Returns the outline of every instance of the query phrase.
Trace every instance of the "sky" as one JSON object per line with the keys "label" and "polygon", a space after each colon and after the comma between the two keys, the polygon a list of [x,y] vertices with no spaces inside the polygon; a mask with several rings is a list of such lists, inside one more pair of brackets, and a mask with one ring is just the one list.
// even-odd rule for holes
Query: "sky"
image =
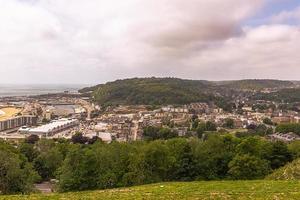
{"label": "sky", "polygon": [[0,84],[94,84],[126,78],[139,77],[176,77],[188,79],[207,80],[259,79],[271,79],[300,80],[300,0],[121,0],[0,0]]}

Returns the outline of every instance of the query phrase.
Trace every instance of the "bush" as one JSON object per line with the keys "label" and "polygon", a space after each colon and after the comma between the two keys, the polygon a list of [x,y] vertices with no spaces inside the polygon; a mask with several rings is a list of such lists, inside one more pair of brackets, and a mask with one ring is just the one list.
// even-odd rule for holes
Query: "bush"
{"label": "bush", "polygon": [[269,171],[269,166],[267,161],[254,156],[248,155],[250,154],[247,154],[243,155],[239,155],[235,157],[234,158],[229,164],[229,175],[230,173],[232,179],[241,180],[252,180],[264,178],[268,173]]}

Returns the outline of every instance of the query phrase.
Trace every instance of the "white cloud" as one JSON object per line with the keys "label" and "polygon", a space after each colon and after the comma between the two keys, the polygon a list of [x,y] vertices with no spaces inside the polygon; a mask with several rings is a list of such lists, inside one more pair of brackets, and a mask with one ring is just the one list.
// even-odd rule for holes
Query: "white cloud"
{"label": "white cloud", "polygon": [[278,14],[275,15],[271,17],[271,21],[274,23],[285,23],[291,21],[300,21],[300,7],[298,7],[294,9],[289,11],[283,11]]}
{"label": "white cloud", "polygon": [[[241,25],[244,20],[250,17],[263,6],[265,0],[187,0],[87,0],[0,0],[0,66],[1,82],[100,82],[117,78],[123,78],[135,76],[175,76],[200,79],[219,79],[238,78],[242,76],[268,76],[272,70],[280,72],[279,65],[294,69],[296,65],[300,63],[293,48],[298,49],[299,37],[298,28],[291,26],[268,26],[244,28]],[[287,76],[289,72],[284,72],[281,77]]]}

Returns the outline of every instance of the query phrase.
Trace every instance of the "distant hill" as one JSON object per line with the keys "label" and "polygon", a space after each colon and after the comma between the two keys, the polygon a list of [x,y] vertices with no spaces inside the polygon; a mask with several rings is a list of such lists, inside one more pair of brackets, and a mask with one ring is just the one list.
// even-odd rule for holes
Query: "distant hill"
{"label": "distant hill", "polygon": [[274,171],[274,172],[265,179],[269,180],[300,180],[300,159],[297,159],[283,167]]}
{"label": "distant hill", "polygon": [[296,86],[295,82],[291,81],[274,80],[270,79],[246,79],[246,80],[226,81],[215,82],[219,85],[225,86],[233,89],[244,90],[262,90],[266,88],[285,88],[292,87]]}
{"label": "distant hill", "polygon": [[257,181],[213,181],[170,183],[164,183],[145,185],[133,187],[125,188],[101,190],[77,192],[61,193],[43,194],[21,195],[0,196],[0,199],[11,200],[41,200],[45,199],[52,200],[65,199],[80,200],[84,199],[91,200],[99,199],[112,200],[158,200],[156,199],[165,200],[180,200],[185,199],[189,200],[198,199],[300,199],[300,183],[296,181],[273,181],[259,180]]}
{"label": "distant hill", "polygon": [[92,95],[95,101],[103,105],[133,104],[150,104],[154,105],[171,104],[185,104],[195,102],[217,102],[226,101],[234,95],[242,91],[257,90],[261,90],[267,88],[287,88],[295,86],[294,82],[289,81],[271,80],[249,80],[227,81],[222,81],[218,82],[199,80],[187,80],[175,78],[135,78],[131,79],[119,80],[82,89],[79,92]]}

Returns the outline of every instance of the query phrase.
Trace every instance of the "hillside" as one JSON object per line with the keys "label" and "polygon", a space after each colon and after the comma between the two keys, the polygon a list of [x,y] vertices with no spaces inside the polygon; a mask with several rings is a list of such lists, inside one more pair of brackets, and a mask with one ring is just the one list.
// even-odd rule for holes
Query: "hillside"
{"label": "hillside", "polygon": [[215,98],[213,93],[208,91],[214,87],[212,84],[205,81],[199,81],[185,80],[173,78],[146,78],[140,79],[136,78],[132,79],[119,80],[115,81],[89,88],[84,88],[79,92],[87,92],[91,91],[95,101],[101,104],[110,104],[114,105],[119,104],[153,104],[157,105],[166,104],[183,104],[202,101],[203,102],[207,102]]}
{"label": "hillside", "polygon": [[85,199],[94,199],[117,200],[153,200],[160,199],[169,200],[167,199],[177,200],[188,199],[186,200],[201,199],[279,199],[300,199],[300,183],[291,181],[227,181],[219,182],[202,182],[180,183],[165,183],[142,186],[109,190],[105,190],[69,193],[42,195],[44,194],[25,196],[0,196],[0,199],[11,200],[19,200],[26,199],[33,200],[46,199],[50,200],[55,199],[70,199],[74,200]]}
{"label": "hillside", "polygon": [[256,94],[254,97],[255,99],[272,100],[270,101],[284,102],[289,103],[300,102],[300,88],[285,88],[278,91],[267,94],[261,93]]}
{"label": "hillside", "polygon": [[300,159],[298,159],[294,161],[279,169],[274,172],[265,179],[270,180],[300,180]]}
{"label": "hillside", "polygon": [[131,79],[119,80],[98,85],[80,90],[81,93],[92,95],[95,101],[103,105],[134,104],[152,104],[156,105],[169,104],[186,104],[194,102],[212,102],[228,100],[234,94],[239,94],[240,90],[260,90],[266,88],[286,88],[295,86],[294,82],[275,80],[250,80],[228,81],[223,81],[217,82],[198,80],[187,80],[175,78],[135,78]]}
{"label": "hillside", "polygon": [[220,85],[234,89],[241,90],[261,90],[267,88],[283,88],[292,87],[296,86],[294,82],[290,81],[275,80],[269,79],[248,79],[244,80],[228,81],[215,82],[219,85]]}

